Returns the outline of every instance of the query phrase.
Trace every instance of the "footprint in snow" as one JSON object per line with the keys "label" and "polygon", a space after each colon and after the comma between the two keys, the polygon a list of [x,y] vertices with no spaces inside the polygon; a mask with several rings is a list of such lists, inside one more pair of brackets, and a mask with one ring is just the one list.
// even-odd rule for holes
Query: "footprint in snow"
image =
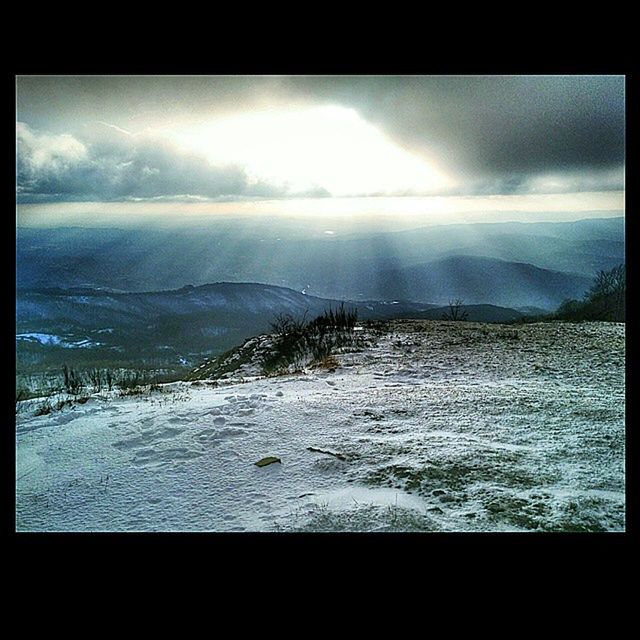
{"label": "footprint in snow", "polygon": [[103,411],[108,411],[112,413],[119,413],[120,409],[117,407],[111,406],[106,404],[101,407]]}
{"label": "footprint in snow", "polygon": [[133,437],[122,439],[112,443],[112,447],[122,450],[134,449],[144,447],[155,442],[161,442],[169,440],[181,434],[183,430],[173,427],[166,427],[156,430],[146,430],[141,432],[137,432]]}
{"label": "footprint in snow", "polygon": [[247,435],[247,431],[243,428],[244,424],[242,423],[235,423],[240,426],[231,426],[216,430],[206,430],[197,437],[201,443],[217,443],[228,439]]}
{"label": "footprint in snow", "polygon": [[137,466],[154,466],[166,463],[184,462],[202,456],[205,452],[181,447],[159,450],[154,448],[140,449],[132,461]]}
{"label": "footprint in snow", "polygon": [[66,424],[72,421],[77,418],[83,414],[70,412],[71,413],[64,413],[56,417],[52,422],[59,425]]}
{"label": "footprint in snow", "polygon": [[246,435],[246,430],[242,428],[235,427],[229,427],[219,430],[211,437],[217,439],[225,439],[237,436]]}

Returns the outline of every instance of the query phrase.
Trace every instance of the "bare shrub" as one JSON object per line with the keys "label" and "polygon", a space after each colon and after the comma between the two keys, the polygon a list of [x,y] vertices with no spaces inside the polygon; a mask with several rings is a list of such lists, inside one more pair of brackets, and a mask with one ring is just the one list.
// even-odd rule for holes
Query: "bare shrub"
{"label": "bare shrub", "polygon": [[270,374],[276,371],[286,370],[291,366],[300,369],[309,362],[320,362],[326,359],[338,348],[354,345],[355,339],[354,330],[357,320],[357,309],[345,309],[344,303],[336,310],[330,309],[309,322],[305,321],[306,315],[299,321],[289,315],[280,314],[271,325],[274,331],[275,338],[273,348],[263,354],[261,358],[262,369],[265,374]]}
{"label": "bare shrub", "polygon": [[449,306],[448,310],[443,313],[442,318],[443,320],[454,321],[463,321],[467,320],[468,316],[468,312],[464,308],[464,303],[460,298],[453,300],[449,300]]}
{"label": "bare shrub", "polygon": [[40,416],[49,414],[53,411],[53,407],[50,402],[49,399],[45,399],[43,402],[38,405],[34,414],[36,416]]}
{"label": "bare shrub", "polygon": [[84,386],[84,384],[81,375],[77,370],[70,368],[65,364],[62,369],[64,380],[64,387],[67,392],[76,396]]}

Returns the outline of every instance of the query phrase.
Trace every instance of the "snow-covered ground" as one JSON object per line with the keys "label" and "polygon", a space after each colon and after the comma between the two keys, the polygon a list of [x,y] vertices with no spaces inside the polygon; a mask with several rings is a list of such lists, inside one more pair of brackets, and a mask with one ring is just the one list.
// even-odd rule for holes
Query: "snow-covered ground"
{"label": "snow-covered ground", "polygon": [[[370,346],[357,353],[339,355],[340,367],[287,376],[257,379],[215,387],[206,382],[174,383],[142,396],[94,395],[88,402],[40,416],[26,406],[17,416],[16,518],[18,531],[343,531],[434,531],[625,530],[624,325],[611,323],[496,325],[460,322],[393,321],[383,330],[365,330]],[[277,456],[282,462],[258,468],[254,463],[265,456]]]}

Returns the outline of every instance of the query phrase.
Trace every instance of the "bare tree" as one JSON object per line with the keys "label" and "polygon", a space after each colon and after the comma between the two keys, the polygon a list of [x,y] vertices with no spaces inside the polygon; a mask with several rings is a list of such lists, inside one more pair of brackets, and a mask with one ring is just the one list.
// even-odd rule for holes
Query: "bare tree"
{"label": "bare tree", "polygon": [[591,287],[584,297],[593,309],[596,317],[600,319],[623,321],[625,314],[626,272],[625,265],[622,264],[608,271],[600,271],[595,278]]}
{"label": "bare tree", "polygon": [[449,309],[443,313],[442,318],[443,320],[456,321],[463,321],[467,320],[468,316],[468,312],[464,308],[464,303],[461,299],[457,298],[457,299],[449,301]]}
{"label": "bare tree", "polygon": [[574,300],[566,300],[561,304],[556,313],[556,318],[581,321],[586,320],[625,322],[626,282],[626,266],[622,264],[608,271],[601,271],[596,275],[590,288],[585,294],[582,301]]}
{"label": "bare tree", "polygon": [[624,289],[625,285],[625,265],[620,265],[608,271],[600,271],[595,278],[588,294],[589,297],[604,296],[612,294]]}

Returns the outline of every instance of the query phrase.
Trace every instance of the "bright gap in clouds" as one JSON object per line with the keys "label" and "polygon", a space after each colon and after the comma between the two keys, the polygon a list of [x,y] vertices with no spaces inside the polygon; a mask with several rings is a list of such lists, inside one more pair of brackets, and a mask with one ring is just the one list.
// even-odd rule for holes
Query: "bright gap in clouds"
{"label": "bright gap in clouds", "polygon": [[290,220],[292,224],[312,223],[317,230],[327,236],[336,235],[348,227],[359,228],[363,230],[412,228],[435,225],[471,222],[508,222],[568,221],[588,218],[623,216],[625,208],[624,192],[610,192],[587,193],[454,197],[300,198],[231,202],[130,202],[90,202],[19,204],[16,208],[16,221],[19,226],[124,226],[154,223],[216,225],[218,219],[240,219],[262,221],[275,224],[279,220]]}
{"label": "bright gap in clouds", "polygon": [[292,195],[322,188],[334,196],[413,193],[426,193],[451,186],[451,179],[432,161],[404,150],[374,126],[364,120],[355,110],[337,106],[317,106],[304,108],[253,111],[216,119],[196,125],[174,127],[164,132],[181,146],[205,156],[214,166],[235,165],[243,167],[252,181],[263,181],[287,188]]}

